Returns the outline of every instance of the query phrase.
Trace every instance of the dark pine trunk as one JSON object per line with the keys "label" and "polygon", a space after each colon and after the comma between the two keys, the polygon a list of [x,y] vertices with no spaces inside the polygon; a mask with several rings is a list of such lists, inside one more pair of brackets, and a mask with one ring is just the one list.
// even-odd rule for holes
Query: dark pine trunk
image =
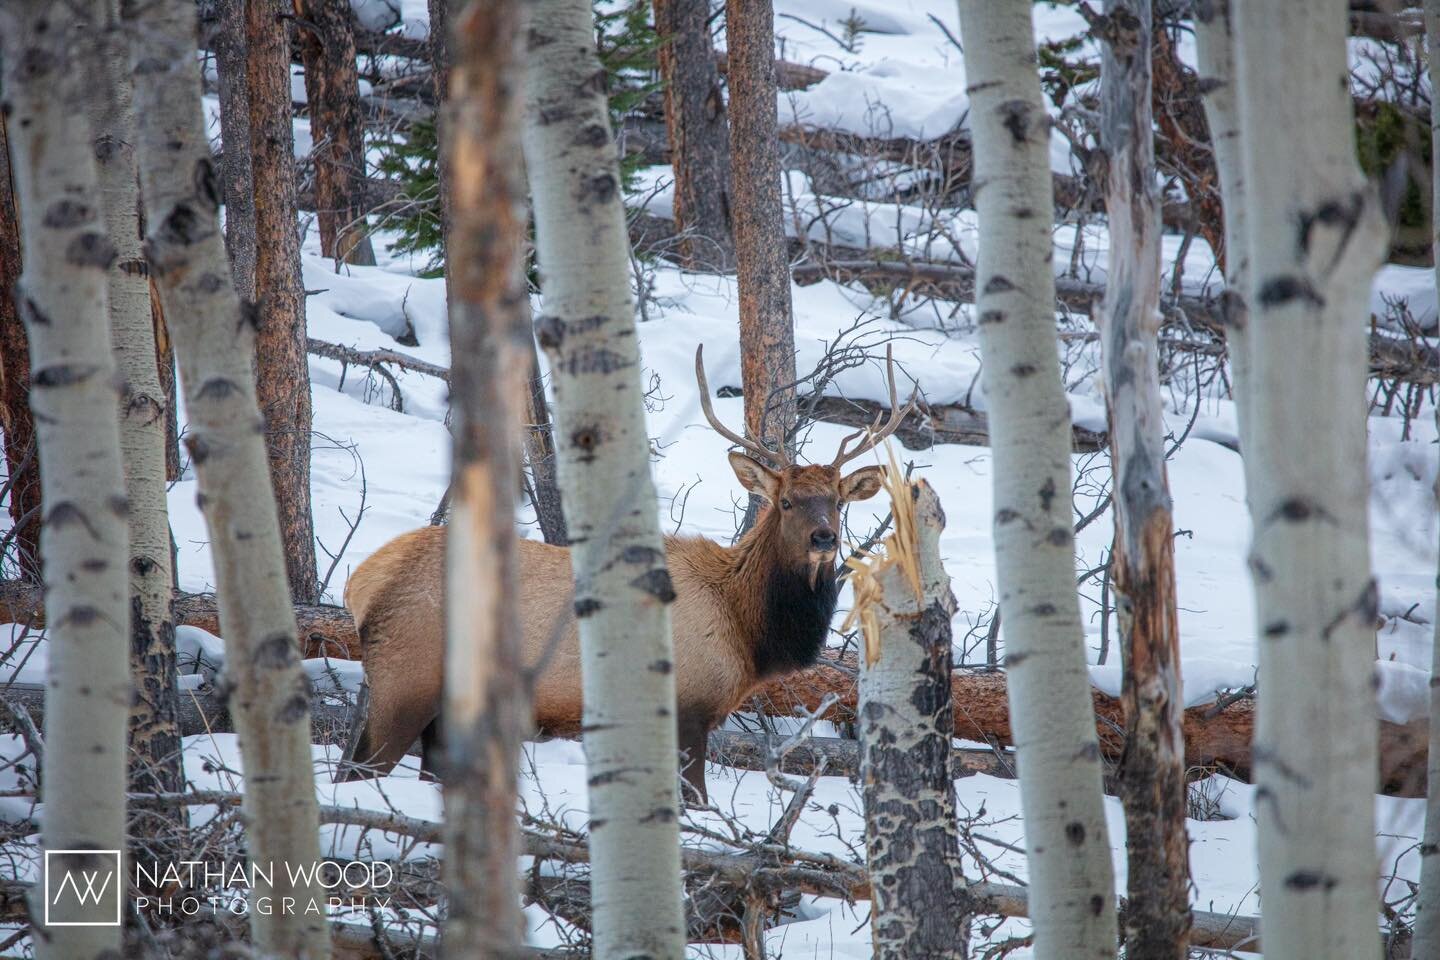
{"label": "dark pine trunk", "polygon": [[258,326],[255,362],[257,395],[265,425],[271,477],[278,508],[292,598],[296,602],[315,603],[318,589],[310,499],[310,452],[311,400],[296,208],[296,184],[291,110],[288,5],[276,0],[253,0],[246,6],[247,78],[253,182],[266,187],[255,191],[256,262],[255,280]]}
{"label": "dark pine trunk", "polygon": [[788,246],[784,235],[777,133],[776,92],[773,46],[773,13],[771,0],[727,0],[731,141],[731,205],[739,289],[740,343],[746,430],[750,437],[774,449],[789,449],[789,433],[795,421],[794,350]]}
{"label": "dark pine trunk", "polygon": [[665,95],[665,114],[675,180],[674,218],[682,239],[681,253],[687,267],[729,270],[734,264],[734,248],[730,230],[729,189],[729,146],[724,97],[721,92],[708,24],[709,0],[653,0],[655,27],[661,42],[658,57]]}
{"label": "dark pine trunk", "polygon": [[374,265],[375,261],[361,200],[365,176],[365,160],[352,13],[348,0],[294,0],[299,23],[297,32],[304,68],[304,78],[312,133],[316,212],[323,255],[352,264]]}
{"label": "dark pine trunk", "polygon": [[14,562],[22,579],[34,583],[40,583],[40,479],[33,421],[28,403],[29,385],[28,339],[15,302],[16,285],[21,273],[21,251],[18,217],[12,186],[4,117],[0,114],[0,430],[4,431],[5,482],[9,484],[8,503],[13,527],[0,558]]}
{"label": "dark pine trunk", "polygon": [[224,201],[225,244],[232,267],[233,281],[242,300],[255,300],[256,242],[256,215],[251,160],[250,121],[247,91],[246,22],[246,0],[216,0],[215,11],[217,15],[212,46],[215,54],[219,93],[222,154],[219,167]]}

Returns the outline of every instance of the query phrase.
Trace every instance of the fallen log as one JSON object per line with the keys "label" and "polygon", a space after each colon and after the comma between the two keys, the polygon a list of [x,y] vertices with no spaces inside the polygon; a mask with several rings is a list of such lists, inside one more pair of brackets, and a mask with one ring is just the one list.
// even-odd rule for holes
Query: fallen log
{"label": "fallen log", "polygon": [[[359,642],[353,620],[346,608],[327,604],[297,604],[296,609],[305,658],[327,656],[338,659],[359,659]],[[0,584],[0,622],[28,623],[37,628],[45,626],[43,600],[39,586],[16,580],[2,580]],[[176,624],[199,627],[217,636],[221,635],[216,597],[211,594],[180,593],[176,599],[174,609]]]}
{"label": "fallen log", "polygon": [[[841,283],[856,282],[868,287],[890,289],[903,286],[913,294],[960,302],[974,302],[974,270],[966,266],[919,261],[848,259],[803,263],[791,269],[795,283],[805,285],[829,278]],[[1400,380],[1426,386],[1440,382],[1440,349],[1419,340],[1404,338],[1372,329],[1369,346],[1371,377]],[[1200,328],[1223,339],[1224,321],[1221,303],[1213,298],[1184,296],[1163,298],[1161,307],[1168,320],[1183,327]],[[1087,314],[1104,296],[1104,286],[1065,277],[1056,279],[1057,301],[1075,312]]]}
{"label": "fallen log", "polygon": [[[1187,709],[1183,722],[1187,766],[1217,769],[1248,780],[1252,764],[1251,743],[1255,719],[1254,698],[1244,697],[1227,701],[1222,707],[1210,704]],[[840,697],[824,718],[850,723],[855,717],[857,669],[853,655],[841,657],[828,650],[816,666],[765,686],[756,697],[760,709],[769,715],[792,716],[799,710],[814,710],[829,692]],[[952,678],[955,706],[955,735],[963,739],[1006,746],[1013,745],[1004,672],[957,672]],[[1380,720],[1381,793],[1404,797],[1425,796],[1428,719],[1403,724]],[[298,605],[296,610],[308,656],[329,656],[336,659],[359,659],[359,642],[352,619],[344,608],[324,605]],[[42,623],[40,599],[38,588],[16,581],[0,581],[0,621]],[[1123,750],[1120,701],[1092,688],[1100,744],[1108,760],[1118,761]],[[199,626],[218,635],[218,619],[213,596],[186,594],[176,601],[177,623]],[[191,719],[199,727],[181,729],[198,734],[217,719],[197,710]],[[24,701],[34,715],[44,692],[38,690]],[[16,685],[0,691],[9,698],[25,685]],[[336,719],[341,731],[345,721]]]}
{"label": "fallen log", "polygon": [[[1251,744],[1255,722],[1256,703],[1252,696],[1229,700],[1222,706],[1207,704],[1186,709],[1183,721],[1187,766],[1217,770],[1248,780],[1252,764]],[[828,650],[814,668],[768,684],[759,695],[765,713],[785,716],[816,709],[828,693],[840,699],[824,716],[838,722],[851,722],[855,719],[857,665],[853,653],[840,657]],[[952,680],[955,709],[955,736],[963,739],[1014,746],[1004,672],[956,672]],[[1381,792],[1406,797],[1425,796],[1428,720],[1422,719],[1403,725],[1380,720]],[[1118,762],[1123,752],[1123,719],[1119,700],[1091,687],[1101,748],[1108,761]]]}

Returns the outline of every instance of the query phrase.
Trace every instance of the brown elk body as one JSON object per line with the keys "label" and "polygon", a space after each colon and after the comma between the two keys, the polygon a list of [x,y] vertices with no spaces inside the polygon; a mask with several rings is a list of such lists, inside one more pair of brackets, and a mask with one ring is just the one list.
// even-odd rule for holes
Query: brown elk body
{"label": "brown elk body", "polygon": [[[893,418],[883,431],[871,426],[861,447],[846,454],[844,443],[834,464],[770,469],[740,452],[729,459],[743,487],[767,501],[753,528],[729,548],[700,537],[666,537],[667,562],[676,595],[672,608],[679,737],[687,779],[704,798],[704,760],[708,733],[764,682],[813,665],[825,643],[838,594],[835,566],[841,505],[873,496],[881,487],[879,467],[866,467],[842,477],[839,467],[892,432],[904,414],[892,401]],[[347,746],[343,780],[389,770],[419,737],[425,745],[424,769],[432,773],[443,689],[445,528],[427,527],[401,535],[376,551],[352,573],[344,599],[358,626],[369,693],[367,712]],[[579,636],[572,605],[570,550],[523,539],[519,544],[519,604],[525,663],[532,676],[535,720],[543,732],[569,736],[580,732],[583,712]],[[726,437],[774,460],[776,455],[728,431],[714,418],[697,352],[697,371],[707,418]]]}

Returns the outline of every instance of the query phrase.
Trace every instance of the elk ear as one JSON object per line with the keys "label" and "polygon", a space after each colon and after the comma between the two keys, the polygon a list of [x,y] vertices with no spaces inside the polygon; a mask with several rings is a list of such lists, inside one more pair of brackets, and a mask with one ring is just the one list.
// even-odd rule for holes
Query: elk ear
{"label": "elk ear", "polygon": [[751,493],[765,498],[772,503],[777,502],[780,485],[779,475],[752,458],[738,452],[730,452],[729,461],[742,486]]}
{"label": "elk ear", "polygon": [[873,496],[881,489],[882,468],[878,466],[868,466],[853,472],[841,480],[839,489],[841,502],[850,502],[868,499]]}

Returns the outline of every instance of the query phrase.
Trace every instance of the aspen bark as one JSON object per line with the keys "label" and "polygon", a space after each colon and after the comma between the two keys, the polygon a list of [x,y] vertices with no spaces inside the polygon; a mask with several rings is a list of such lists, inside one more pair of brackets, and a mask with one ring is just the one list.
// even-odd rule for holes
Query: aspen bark
{"label": "aspen bark", "polygon": [[350,264],[374,265],[375,259],[361,198],[366,172],[362,114],[360,105],[352,11],[348,0],[294,0],[296,16],[301,19],[297,32],[304,68],[304,80],[312,135],[316,212],[323,255]]}
{"label": "aspen bark", "polygon": [[796,415],[794,341],[788,247],[784,232],[777,122],[772,0],[727,0],[726,9],[731,136],[730,198],[737,271],[742,386],[747,436],[776,451],[789,452]]}
{"label": "aspen bark", "polygon": [[660,41],[657,52],[665,99],[665,117],[675,183],[673,208],[676,231],[681,237],[681,261],[691,269],[729,270],[734,266],[734,250],[729,221],[729,144],[724,96],[721,92],[709,28],[710,0],[653,0],[655,29]]}
{"label": "aspen bark", "polygon": [[[1420,846],[1421,866],[1412,951],[1414,957],[1440,956],[1440,595],[1437,595],[1430,690],[1429,752],[1427,762],[1427,797],[1424,835]],[[1440,0],[1424,0],[1427,64],[1433,91],[1440,88],[1440,27]],[[1440,155],[1440,110],[1440,97],[1431,96],[1432,157]],[[1440,282],[1440,217],[1432,211],[1433,244],[1437,282]],[[1431,198],[1440,198],[1440,164],[1432,164],[1433,188]],[[1435,494],[1440,505],[1440,474],[1437,474]],[[1440,432],[1440,405],[1436,405],[1436,430]],[[1437,579],[1437,593],[1440,593],[1440,579]]]}
{"label": "aspen bark", "polygon": [[1247,203],[1241,147],[1240,116],[1236,90],[1234,20],[1230,0],[1210,0],[1197,4],[1194,24],[1199,78],[1220,187],[1224,221],[1222,249],[1225,274],[1225,289],[1221,296],[1221,317],[1225,326],[1226,348],[1237,415],[1238,437],[1243,457],[1251,448],[1248,432],[1249,402],[1245,397],[1251,382],[1249,350],[1248,313],[1245,302],[1251,263],[1247,246]]}
{"label": "aspen bark", "polygon": [[982,241],[977,276],[977,315],[984,361],[984,388],[989,410],[995,497],[994,533],[1011,715],[1019,764],[1037,958],[1114,958],[1116,947],[1114,884],[1101,789],[1101,771],[1084,650],[1084,635],[1074,583],[1074,554],[1070,494],[1070,425],[1056,348],[1051,226],[1053,217],[1048,151],[1049,125],[1040,92],[1029,4],[960,0],[975,144],[975,186]]}
{"label": "aspen bark", "polygon": [[[40,0],[8,0],[0,5],[0,41],[5,71],[3,87],[26,263],[17,295],[28,334],[32,374],[30,396],[44,468],[42,479],[44,580],[50,612],[42,834],[46,851],[58,851],[45,866],[47,879],[64,870],[95,870],[103,863],[85,850],[118,850],[124,846],[126,717],[131,697],[125,639],[127,618],[127,508],[119,439],[118,402],[107,318],[106,271],[117,255],[106,231],[85,103],[86,64],[80,60],[74,11]],[[50,925],[34,941],[39,956],[77,960],[120,955],[120,927]]]}
{"label": "aspen bark", "polygon": [[[90,49],[96,82],[87,85],[89,115],[107,233],[117,255],[107,272],[109,327],[122,386],[118,411],[129,513],[129,629],[130,669],[135,688],[130,708],[130,790],[137,792],[171,792],[183,789],[180,736],[177,718],[178,694],[172,603],[173,583],[166,489],[166,451],[169,405],[159,377],[148,265],[141,246],[138,170],[135,155],[135,125],[127,41],[117,0],[95,0],[91,8]],[[132,824],[132,833],[153,831],[162,821],[150,816]]]}
{"label": "aspen bark", "polygon": [[257,245],[255,287],[258,322],[254,356],[257,397],[266,425],[266,442],[292,597],[296,602],[315,603],[319,598],[311,506],[310,473],[311,401],[304,299],[295,198],[296,192],[290,78],[289,3],[284,0],[246,0],[247,92]]}
{"label": "aspen bark", "polygon": [[886,543],[887,559],[905,553],[916,566],[919,594],[900,562],[875,575],[880,592],[866,627],[866,648],[859,679],[860,779],[863,791],[867,857],[872,895],[871,936],[876,960],[967,958],[968,926],[975,907],[962,874],[950,757],[953,727],[951,619],[956,607],[938,547],[946,519],[934,490],[924,480],[908,485],[894,478],[912,502],[914,526],[897,524],[897,534]]}
{"label": "aspen bark", "polygon": [[224,200],[225,241],[237,290],[243,300],[254,301],[257,247],[254,180],[252,170],[247,70],[245,12],[248,0],[216,0],[217,21],[213,45],[217,70],[222,148],[220,171]]}
{"label": "aspen bark", "polygon": [[1253,384],[1249,396],[1252,448],[1245,455],[1254,534],[1249,563],[1256,590],[1260,696],[1254,751],[1264,941],[1267,958],[1368,957],[1378,951],[1377,865],[1373,803],[1378,759],[1373,669],[1378,596],[1368,557],[1366,438],[1366,323],[1371,282],[1385,252],[1388,233],[1376,194],[1358,168],[1348,82],[1345,3],[1335,0],[1298,5],[1272,0],[1236,4],[1235,38],[1251,268],[1248,296]]}
{"label": "aspen bark", "polygon": [[527,108],[523,142],[532,199],[544,306],[536,326],[555,378],[558,476],[570,532],[583,674],[584,744],[588,762],[595,956],[600,957],[680,957],[686,941],[679,878],[676,707],[668,604],[675,598],[659,528],[641,391],[639,358],[628,272],[628,246],[616,147],[610,130],[588,0],[539,0],[531,4],[524,59]]}
{"label": "aspen bark", "polygon": [[30,582],[40,582],[41,486],[33,418],[28,402],[30,379],[28,342],[15,293],[21,275],[22,259],[19,216],[13,188],[4,115],[0,115],[0,429],[4,434],[5,481],[10,485],[8,500],[13,550],[18,575]]}
{"label": "aspen bark", "polygon": [[1165,423],[1158,374],[1161,222],[1151,116],[1151,0],[1106,0],[1103,21],[1100,145],[1107,157],[1106,207],[1110,244],[1107,281],[1100,325],[1115,507],[1113,570],[1122,652],[1126,748],[1118,773],[1126,823],[1128,905],[1125,915],[1125,955],[1133,960],[1184,960],[1190,924],[1186,785],[1181,717],[1183,713],[1171,504],[1165,465]]}
{"label": "aspen bark", "polygon": [[446,957],[510,957],[521,947],[523,931],[516,861],[520,853],[516,808],[519,750],[530,724],[518,611],[515,493],[520,438],[514,428],[526,390],[533,350],[525,259],[527,224],[520,131],[523,103],[519,81],[518,45],[523,20],[520,0],[470,3],[455,23],[455,58],[447,107],[452,168],[458,175],[453,195],[450,321],[452,353],[453,496],[447,538],[445,742],[445,870],[449,909],[445,932]]}
{"label": "aspen bark", "polygon": [[319,860],[318,820],[309,737],[309,686],[298,661],[296,620],[287,583],[279,524],[270,489],[262,422],[256,400],[251,358],[254,352],[256,313],[243,304],[233,286],[218,220],[220,196],[204,126],[199,73],[194,62],[195,7],[185,0],[124,0],[122,11],[134,28],[131,52],[138,126],[137,146],[147,227],[146,250],[175,342],[189,422],[187,440],[216,567],[221,632],[226,641],[229,696],[244,765],[244,808],[248,854],[252,863],[275,866],[272,883],[257,883],[251,897],[295,898],[295,913],[249,911],[255,950],[267,956],[312,960],[329,955],[329,931],[323,914],[305,912],[307,904],[324,905],[324,890],[287,870],[285,864],[307,868]]}

